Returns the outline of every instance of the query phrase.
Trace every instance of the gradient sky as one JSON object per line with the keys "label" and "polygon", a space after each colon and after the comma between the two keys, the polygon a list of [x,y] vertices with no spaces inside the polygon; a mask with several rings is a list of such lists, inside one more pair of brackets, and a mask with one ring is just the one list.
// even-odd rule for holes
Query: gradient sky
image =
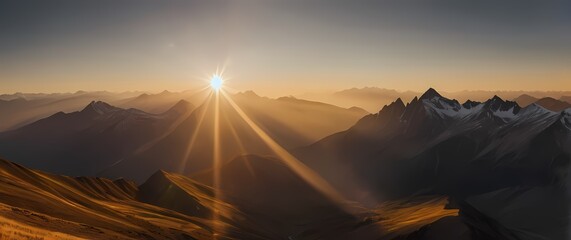
{"label": "gradient sky", "polygon": [[198,1],[92,0],[51,0],[2,0],[0,4],[0,92],[61,92],[81,90],[142,91],[180,90],[191,89],[203,83],[199,79],[213,73],[218,66],[226,66],[225,76],[232,78],[228,83],[233,89],[244,90],[250,89],[269,96],[366,86],[421,91],[431,86],[444,91],[472,89],[493,90],[571,90],[571,1],[484,0],[412,1],[339,1],[325,0],[226,1],[210,0]]}

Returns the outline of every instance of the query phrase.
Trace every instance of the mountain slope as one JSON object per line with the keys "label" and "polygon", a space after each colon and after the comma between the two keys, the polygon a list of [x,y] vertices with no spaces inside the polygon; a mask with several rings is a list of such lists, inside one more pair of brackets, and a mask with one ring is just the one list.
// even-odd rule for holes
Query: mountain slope
{"label": "mountain slope", "polygon": [[251,233],[248,239],[256,239],[261,238],[256,232],[260,233],[264,232],[266,236],[272,236],[277,239],[280,235],[276,235],[261,228],[259,219],[253,218],[240,210],[239,207],[226,202],[222,196],[217,196],[217,192],[211,187],[202,184],[182,175],[174,174],[162,171],[158,171],[141,185],[137,194],[137,200],[143,202],[179,212],[188,215],[208,219],[217,219],[226,223],[218,230],[228,233],[236,232],[244,234]]}
{"label": "mountain slope", "polygon": [[211,239],[214,233],[223,238],[227,237],[257,239],[255,233],[245,233],[238,230],[226,233],[213,230],[215,226],[226,226],[236,229],[223,222],[212,221],[208,218],[186,215],[173,211],[136,201],[134,192],[139,191],[133,183],[121,180],[113,181],[107,179],[93,178],[76,178],[54,175],[29,169],[0,159],[0,212],[11,221],[15,221],[15,225],[26,224],[36,228],[59,232],[73,236],[90,239]]}
{"label": "mountain slope", "polygon": [[[375,210],[360,209],[357,216],[342,212],[296,176],[286,167],[272,159],[255,156],[248,156],[230,162],[221,172],[225,179],[222,189],[216,190],[181,175],[158,171],[139,187],[128,181],[97,178],[61,176],[29,169],[0,159],[0,228],[3,234],[33,235],[66,239],[261,239],[375,239],[409,233],[443,217],[456,215],[456,210],[443,209],[445,203],[442,199],[387,203]],[[245,161],[249,162],[252,171],[236,172],[246,170]],[[207,178],[211,176],[208,171],[201,175]],[[249,187],[242,184],[252,183]]]}

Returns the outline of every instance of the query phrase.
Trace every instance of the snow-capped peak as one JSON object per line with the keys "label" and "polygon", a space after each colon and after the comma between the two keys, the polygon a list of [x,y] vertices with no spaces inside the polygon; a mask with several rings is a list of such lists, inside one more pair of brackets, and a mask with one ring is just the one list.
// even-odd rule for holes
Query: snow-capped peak
{"label": "snow-capped peak", "polygon": [[[415,98],[405,106],[400,99],[384,107],[378,114],[385,114],[392,113],[391,116],[400,116],[400,120],[404,122],[409,122],[416,118],[423,117],[417,113],[421,113],[429,118],[450,120],[457,119],[463,119],[466,121],[470,121],[474,119],[487,118],[491,119],[499,124],[506,124],[514,121],[519,118],[526,119],[545,119],[553,117],[556,113],[545,108],[537,104],[532,104],[522,109],[516,102],[504,100],[498,96],[493,97],[484,102],[479,102],[467,100],[464,104],[460,104],[456,99],[449,99],[440,95],[437,91],[431,88],[424,93],[420,98]],[[563,111],[571,120],[571,108]]]}

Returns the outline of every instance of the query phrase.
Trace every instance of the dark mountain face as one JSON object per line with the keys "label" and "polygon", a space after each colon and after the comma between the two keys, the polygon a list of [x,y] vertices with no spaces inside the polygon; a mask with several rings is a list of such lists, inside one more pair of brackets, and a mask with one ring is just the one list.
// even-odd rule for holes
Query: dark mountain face
{"label": "dark mountain face", "polygon": [[[179,118],[185,115],[191,108],[187,102],[180,102],[168,111],[160,115],[151,114],[135,109],[123,109],[115,107],[103,102],[92,102],[81,111],[69,113],[60,112],[16,130],[0,134],[0,155],[27,165],[49,171],[73,175],[97,175],[101,170],[126,156],[140,146],[158,137]],[[113,177],[130,177],[127,175],[119,175]]]}
{"label": "dark mountain face", "polygon": [[292,170],[278,159],[271,157],[265,157],[253,155],[247,155],[238,157],[223,165],[216,175],[213,170],[210,170],[195,174],[192,178],[209,186],[214,186],[214,177],[218,175],[220,179],[218,182],[220,191],[225,194],[221,198],[237,207],[251,216],[255,216],[257,224],[282,236],[292,236],[308,229],[313,229],[320,232],[327,231],[332,225],[348,221],[356,224],[360,219],[355,218],[343,210],[343,207],[336,204],[306,182]]}
{"label": "dark mountain face", "polygon": [[[414,99],[403,108],[399,100],[383,108],[379,113],[366,116],[349,130],[328,137],[296,152],[298,157],[349,196],[364,203],[374,204],[389,199],[400,199],[404,197],[433,194],[450,196],[460,209],[460,214],[468,225],[463,229],[471,229],[467,238],[465,231],[457,234],[468,239],[525,239],[534,236],[551,236],[547,239],[564,239],[567,233],[559,229],[545,230],[552,226],[566,226],[568,222],[565,217],[544,218],[543,224],[534,224],[532,219],[520,220],[505,215],[517,216],[510,206],[525,206],[525,212],[532,215],[547,205],[560,209],[567,209],[568,203],[564,188],[558,188],[568,182],[567,172],[571,159],[571,131],[570,110],[554,112],[535,104],[522,108],[515,102],[505,101],[496,96],[482,103],[469,101],[461,105],[457,101],[444,98],[431,88],[419,99]],[[450,224],[456,224],[456,220],[439,223],[402,239],[432,239],[425,237]],[[525,201],[534,196],[538,202]],[[475,234],[484,238],[472,238]],[[496,214],[503,211],[506,215]]]}

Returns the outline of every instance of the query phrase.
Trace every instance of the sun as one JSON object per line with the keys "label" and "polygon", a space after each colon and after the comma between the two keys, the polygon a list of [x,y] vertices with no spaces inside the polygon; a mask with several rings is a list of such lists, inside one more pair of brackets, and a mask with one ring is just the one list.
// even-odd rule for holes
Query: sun
{"label": "sun", "polygon": [[224,82],[221,76],[217,75],[213,75],[213,76],[210,81],[210,85],[213,90],[218,91],[222,88],[223,82]]}

